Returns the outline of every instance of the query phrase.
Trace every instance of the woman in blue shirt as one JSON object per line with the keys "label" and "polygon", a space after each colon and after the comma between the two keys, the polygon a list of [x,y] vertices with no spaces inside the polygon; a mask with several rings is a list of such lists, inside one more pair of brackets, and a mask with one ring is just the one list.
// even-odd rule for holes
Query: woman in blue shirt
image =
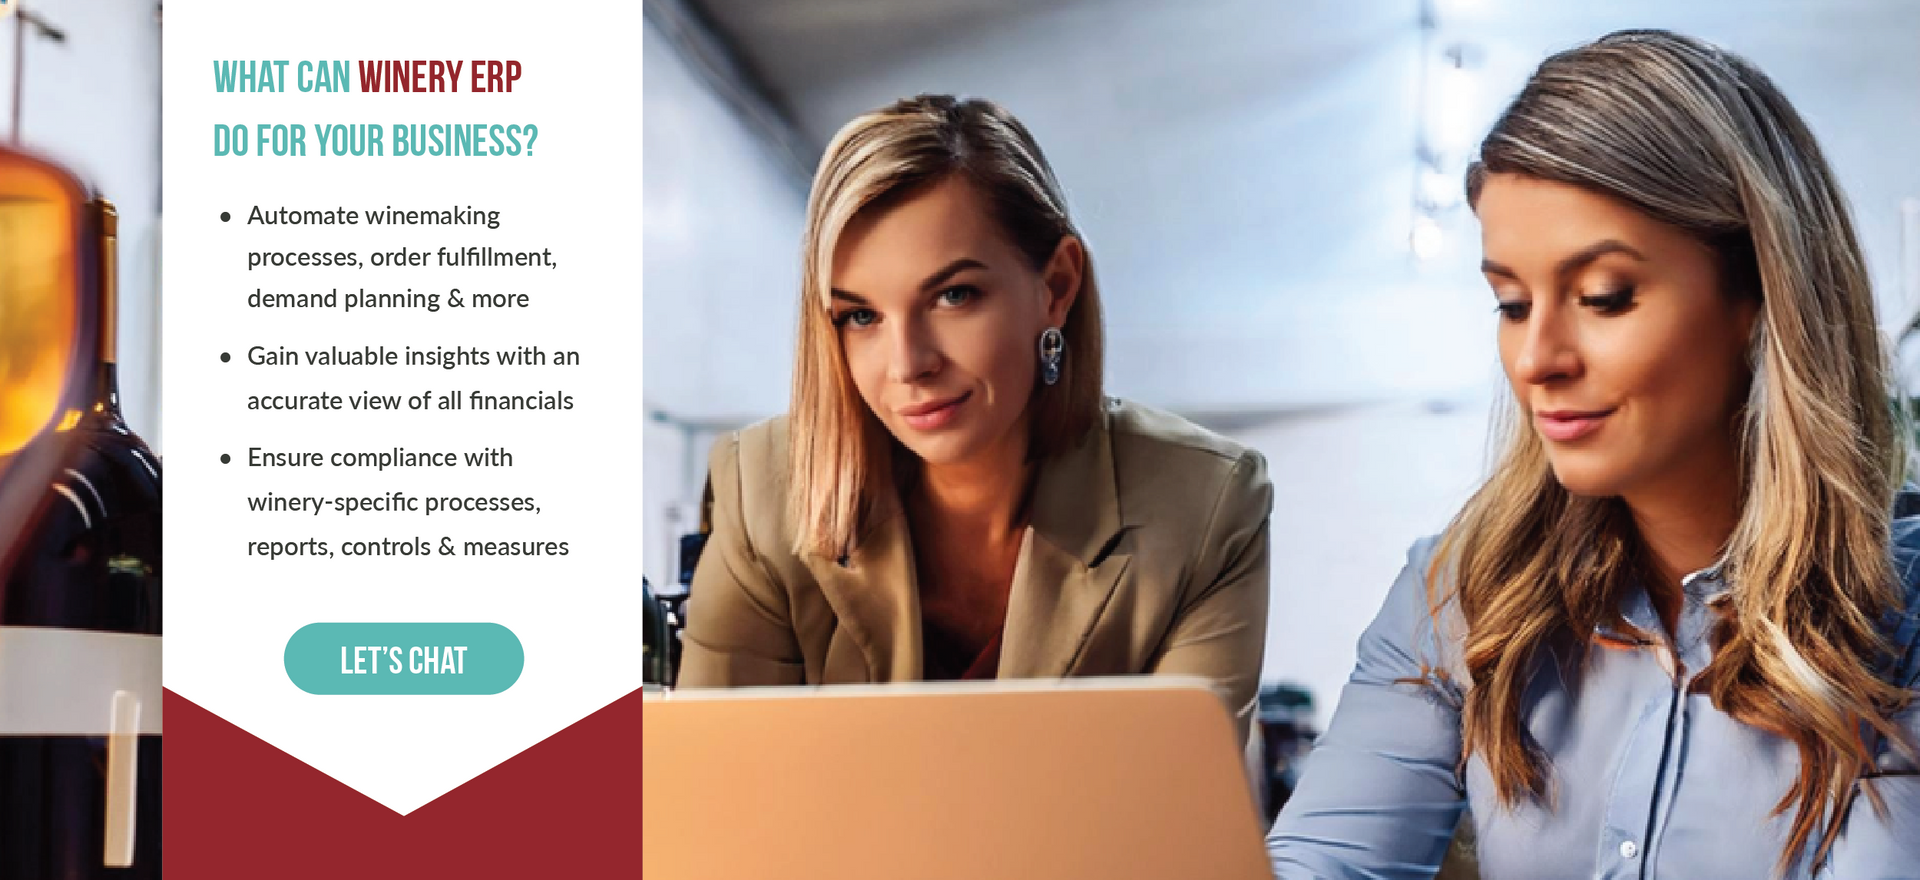
{"label": "woman in blue shirt", "polygon": [[1430,878],[1464,808],[1472,808],[1482,878],[1920,878],[1920,783],[1912,745],[1920,728],[1914,600],[1920,521],[1896,516],[1907,445],[1895,415],[1866,269],[1841,192],[1811,133],[1777,88],[1747,61],[1695,40],[1657,31],[1620,32],[1546,60],[1484,141],[1467,190],[1483,231],[1483,272],[1497,300],[1499,354],[1514,397],[1506,449],[1493,474],[1438,538],[1420,542],[1359,647],[1357,665],[1337,712],[1267,841],[1279,877]]}

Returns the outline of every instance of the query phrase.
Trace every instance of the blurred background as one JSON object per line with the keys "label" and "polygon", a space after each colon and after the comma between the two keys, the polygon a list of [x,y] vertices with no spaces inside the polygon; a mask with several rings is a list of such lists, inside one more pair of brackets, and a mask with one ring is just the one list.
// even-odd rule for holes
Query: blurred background
{"label": "blurred background", "polygon": [[161,118],[161,4],[152,0],[11,0],[15,13],[0,19],[0,139],[61,164],[119,209],[120,270],[118,354],[122,407],[128,425],[157,452],[164,452],[159,421],[161,186],[160,126]]}
{"label": "blurred background", "polygon": [[1219,0],[1179,4],[1145,0],[647,0],[644,40],[644,291],[646,571],[654,585],[676,582],[677,536],[695,529],[706,453],[717,434],[786,410],[789,393],[804,203],[812,171],[830,135],[856,114],[916,92],[948,92],[996,99],[1027,123],[1056,167],[1090,246],[1106,299],[1109,393],[1177,411],[1265,452],[1275,480],[1270,641],[1264,678],[1303,687],[1323,725],[1353,662],[1353,647],[1416,538],[1439,530],[1484,474],[1488,420],[1500,392],[1491,296],[1478,274],[1478,230],[1461,197],[1463,170],[1479,137],[1544,56],[1623,27],[1661,27],[1701,36],[1749,57],[1770,74],[1809,120],[1852,201],[1889,333],[1905,326],[1920,298],[1920,3],[1903,0],[1706,0],[1684,4],[1635,0],[1604,4],[1502,0]]}

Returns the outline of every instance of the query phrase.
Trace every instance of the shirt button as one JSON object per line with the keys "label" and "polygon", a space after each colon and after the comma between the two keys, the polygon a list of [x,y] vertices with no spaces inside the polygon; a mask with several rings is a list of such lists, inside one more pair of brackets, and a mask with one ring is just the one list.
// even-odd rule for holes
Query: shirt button
{"label": "shirt button", "polygon": [[1638,847],[1636,843],[1630,840],[1621,843],[1619,850],[1621,856],[1626,859],[1635,859],[1638,853]]}

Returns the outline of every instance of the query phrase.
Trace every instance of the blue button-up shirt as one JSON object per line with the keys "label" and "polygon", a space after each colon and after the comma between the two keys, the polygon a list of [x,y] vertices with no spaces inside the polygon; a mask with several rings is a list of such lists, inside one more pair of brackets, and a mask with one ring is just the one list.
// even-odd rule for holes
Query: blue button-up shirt
{"label": "blue button-up shirt", "polygon": [[[1424,583],[1435,541],[1417,542],[1378,616],[1359,641],[1357,664],[1330,724],[1306,764],[1304,775],[1267,839],[1278,878],[1430,878],[1438,867],[1463,809],[1471,809],[1482,880],[1530,878],[1765,879],[1772,876],[1795,813],[1771,814],[1797,777],[1798,753],[1792,742],[1733,720],[1689,687],[1712,658],[1713,605],[1730,587],[1713,568],[1686,578],[1684,604],[1671,645],[1604,630],[1582,644],[1561,644],[1531,679],[1522,710],[1528,730],[1550,761],[1551,800],[1501,806],[1486,766],[1476,755],[1457,773],[1461,744],[1459,693],[1445,683],[1421,686],[1422,662],[1453,671],[1451,681],[1461,682],[1457,615],[1435,628]],[[1878,776],[1866,782],[1883,797],[1889,812],[1877,816],[1866,796],[1858,797],[1827,863],[1815,866],[1810,845],[1786,876],[1824,880],[1920,879],[1920,771],[1883,746]],[[1920,518],[1895,521],[1895,563],[1907,586],[1907,611],[1889,618],[1884,630],[1895,652],[1881,672],[1912,691],[1920,682]],[[1624,618],[1646,633],[1665,633],[1645,589],[1632,589],[1624,598]],[[1919,701],[1898,720],[1920,740]]]}

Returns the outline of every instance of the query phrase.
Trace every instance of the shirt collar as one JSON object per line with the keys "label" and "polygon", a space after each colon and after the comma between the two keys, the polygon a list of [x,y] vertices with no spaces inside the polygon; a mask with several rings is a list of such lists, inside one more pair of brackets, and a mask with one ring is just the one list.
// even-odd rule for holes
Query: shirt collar
{"label": "shirt collar", "polygon": [[1722,598],[1731,590],[1724,576],[1727,558],[1723,555],[1711,565],[1683,577],[1681,583],[1683,591],[1688,598],[1710,603]]}
{"label": "shirt collar", "polygon": [[[1634,577],[1621,595],[1619,607],[1621,616],[1627,624],[1640,630],[1645,635],[1637,635],[1603,623],[1596,626],[1595,634],[1616,643],[1646,645],[1664,629],[1644,584]],[[1681,585],[1689,605],[1711,606],[1728,597],[1731,588],[1725,577],[1727,557],[1723,556],[1713,564],[1683,577]],[[1686,615],[1683,611],[1682,624],[1685,629]]]}

